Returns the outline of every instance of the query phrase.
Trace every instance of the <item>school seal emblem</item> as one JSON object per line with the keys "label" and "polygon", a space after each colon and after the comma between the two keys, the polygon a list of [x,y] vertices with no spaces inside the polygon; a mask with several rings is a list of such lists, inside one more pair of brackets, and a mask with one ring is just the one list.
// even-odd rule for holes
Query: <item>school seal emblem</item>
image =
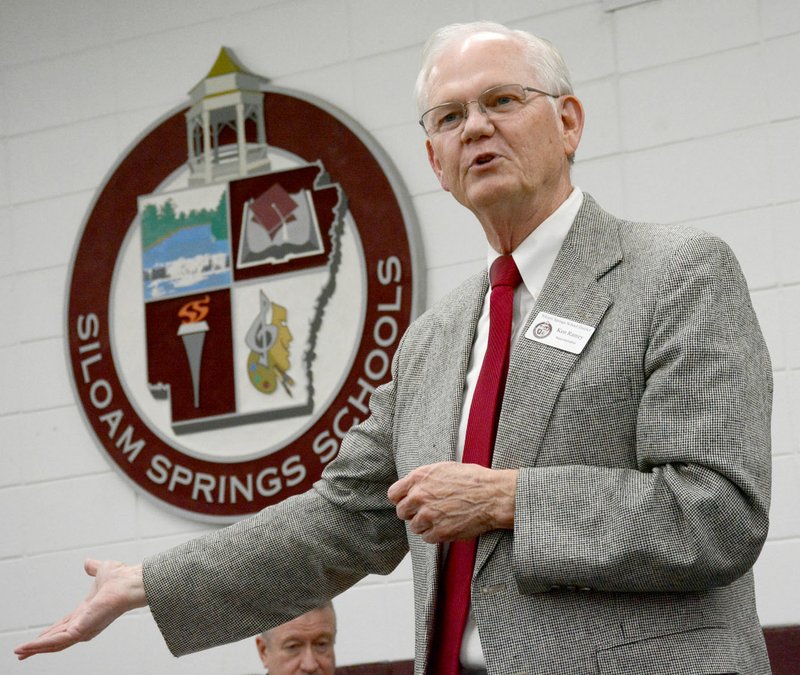
{"label": "school seal emblem", "polygon": [[414,214],[400,178],[377,144],[352,119],[313,97],[275,87],[242,67],[224,47],[208,75],[190,91],[190,105],[174,110],[149,128],[122,156],[94,197],[73,256],[67,312],[68,354],[76,393],[89,426],[110,462],[147,495],[190,517],[227,522],[309,488],[336,453],[345,431],[366,417],[370,393],[388,378],[392,355],[402,334],[418,310],[421,266]]}

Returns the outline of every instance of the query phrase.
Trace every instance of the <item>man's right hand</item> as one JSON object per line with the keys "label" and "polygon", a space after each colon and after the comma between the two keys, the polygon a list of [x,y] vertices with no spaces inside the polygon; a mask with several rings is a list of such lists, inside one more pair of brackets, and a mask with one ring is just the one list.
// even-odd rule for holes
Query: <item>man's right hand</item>
{"label": "man's right hand", "polygon": [[85,573],[95,578],[89,594],[74,611],[46,630],[37,638],[16,648],[15,653],[20,661],[36,654],[60,651],[77,643],[90,640],[100,633],[118,617],[130,610],[148,605],[144,588],[141,565],[130,566],[116,561],[100,561],[89,559],[84,564]]}

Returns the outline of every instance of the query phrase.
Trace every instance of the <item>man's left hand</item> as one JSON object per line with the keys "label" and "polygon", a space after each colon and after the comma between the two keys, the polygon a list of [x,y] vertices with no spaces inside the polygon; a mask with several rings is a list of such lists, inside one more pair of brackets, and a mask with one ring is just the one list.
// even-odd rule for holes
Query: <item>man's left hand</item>
{"label": "man's left hand", "polygon": [[409,522],[411,531],[420,535],[427,543],[434,543],[473,538],[490,530],[513,528],[517,470],[496,470],[473,464],[463,464],[455,462],[442,462],[419,467],[392,485],[388,491],[388,497],[395,504],[398,517]]}

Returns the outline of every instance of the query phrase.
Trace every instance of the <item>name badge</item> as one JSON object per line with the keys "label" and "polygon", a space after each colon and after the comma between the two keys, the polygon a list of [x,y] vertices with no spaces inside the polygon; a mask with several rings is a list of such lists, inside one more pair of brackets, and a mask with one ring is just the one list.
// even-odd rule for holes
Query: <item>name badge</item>
{"label": "name badge", "polygon": [[591,326],[540,311],[525,334],[525,338],[579,355],[596,329]]}

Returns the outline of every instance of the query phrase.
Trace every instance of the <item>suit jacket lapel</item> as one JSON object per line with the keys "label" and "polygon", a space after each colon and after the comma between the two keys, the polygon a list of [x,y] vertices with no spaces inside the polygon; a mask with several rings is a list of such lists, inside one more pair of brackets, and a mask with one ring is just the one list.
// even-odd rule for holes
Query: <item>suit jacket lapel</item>
{"label": "suit jacket lapel", "polygon": [[[425,384],[422,388],[424,398],[422,426],[425,430],[426,443],[419,450],[420,465],[455,460],[455,452],[465,381],[475,333],[488,285],[487,273],[483,272],[467,280],[460,290],[449,298],[446,308],[440,313],[431,341],[427,346],[428,352],[426,362],[431,365],[426,371]],[[439,545],[426,545],[425,549],[428,578],[433,581],[426,585],[427,595],[422,605],[426,616],[432,621],[434,602],[438,589],[438,576],[443,548]]]}
{"label": "suit jacket lapel", "polygon": [[462,286],[461,292],[450,298],[446,311],[439,315],[434,338],[430,343],[427,361],[430,366],[426,373],[426,385],[423,389],[425,398],[422,423],[428,442],[420,451],[421,464],[455,460],[455,452],[465,381],[477,325],[488,285],[487,274],[483,272],[475,275]]}
{"label": "suit jacket lapel", "polygon": [[[525,326],[525,333],[539,312],[543,311],[564,318],[597,327],[613,298],[600,282],[601,278],[623,259],[616,219],[601,210],[587,193],[582,205]],[[497,469],[533,466],[564,380],[580,356],[525,338],[524,333],[513,347],[492,464]],[[502,536],[502,532],[493,532],[481,538],[476,561],[476,571],[486,559]]]}

